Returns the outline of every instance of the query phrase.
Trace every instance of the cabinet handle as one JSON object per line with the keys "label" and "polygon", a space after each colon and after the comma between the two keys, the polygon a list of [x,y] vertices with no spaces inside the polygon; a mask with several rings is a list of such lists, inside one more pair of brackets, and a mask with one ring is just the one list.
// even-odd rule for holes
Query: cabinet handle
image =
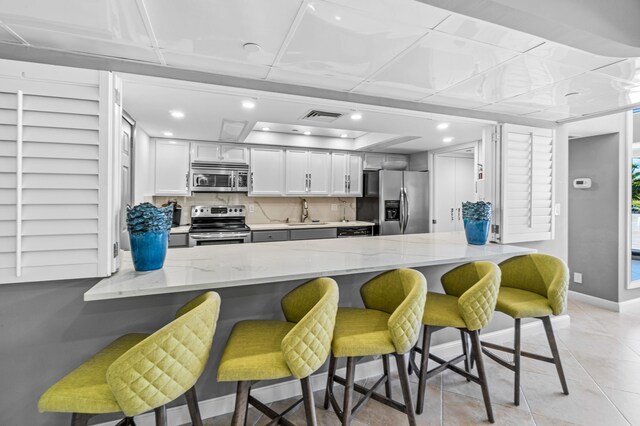
{"label": "cabinet handle", "polygon": [[461,219],[461,208],[457,208],[458,216],[458,221],[462,220]]}
{"label": "cabinet handle", "polygon": [[308,192],[309,184],[309,175],[307,174],[305,174],[305,187],[304,192]]}
{"label": "cabinet handle", "polygon": [[451,221],[454,221],[454,208],[451,208]]}
{"label": "cabinet handle", "polygon": [[351,175],[349,175],[348,178],[348,191],[346,192],[350,193],[351,191]]}
{"label": "cabinet handle", "polygon": [[312,180],[311,174],[309,174],[308,177],[308,192],[312,191],[311,190]]}
{"label": "cabinet handle", "polygon": [[251,186],[251,190],[253,191],[254,181],[254,172],[252,171],[250,175]]}
{"label": "cabinet handle", "polygon": [[185,182],[185,189],[188,190],[189,188],[189,173],[187,172],[185,176],[186,181]]}

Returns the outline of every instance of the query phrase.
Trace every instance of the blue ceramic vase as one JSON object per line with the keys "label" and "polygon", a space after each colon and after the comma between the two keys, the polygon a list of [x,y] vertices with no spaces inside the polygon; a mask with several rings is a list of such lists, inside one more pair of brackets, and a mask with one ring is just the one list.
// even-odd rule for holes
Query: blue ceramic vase
{"label": "blue ceramic vase", "polygon": [[490,228],[492,208],[490,202],[478,201],[480,202],[466,202],[462,203],[463,216],[463,220],[466,238],[468,243],[474,245],[482,245],[486,244],[488,237]]}
{"label": "blue ceramic vase", "polygon": [[466,238],[468,243],[474,245],[482,245],[486,244],[488,237],[490,224],[490,220],[474,220],[464,219],[464,226]]}
{"label": "blue ceramic vase", "polygon": [[133,207],[128,207],[127,216],[127,226],[129,233],[132,260],[136,271],[150,271],[162,268],[167,252],[169,236],[173,212],[173,205],[165,208],[159,208],[149,203],[143,203]]}
{"label": "blue ceramic vase", "polygon": [[151,231],[149,232],[129,233],[131,248],[132,260],[136,271],[150,271],[162,268],[167,252],[169,231]]}

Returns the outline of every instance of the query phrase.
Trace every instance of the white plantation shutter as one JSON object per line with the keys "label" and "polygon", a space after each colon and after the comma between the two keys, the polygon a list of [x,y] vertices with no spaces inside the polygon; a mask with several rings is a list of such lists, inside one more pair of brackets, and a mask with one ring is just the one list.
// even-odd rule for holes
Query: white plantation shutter
{"label": "white plantation shutter", "polygon": [[549,240],[554,238],[554,216],[553,212],[554,200],[554,151],[553,130],[504,124],[499,126],[498,133],[497,162],[499,166],[499,175],[496,179],[497,185],[495,216],[493,234],[493,240],[503,243]]}
{"label": "white plantation shutter", "polygon": [[110,94],[111,78],[110,73],[5,61],[1,61],[0,77],[0,283],[6,283],[106,276],[110,274],[112,258],[109,210],[110,191],[108,162],[111,119]]}

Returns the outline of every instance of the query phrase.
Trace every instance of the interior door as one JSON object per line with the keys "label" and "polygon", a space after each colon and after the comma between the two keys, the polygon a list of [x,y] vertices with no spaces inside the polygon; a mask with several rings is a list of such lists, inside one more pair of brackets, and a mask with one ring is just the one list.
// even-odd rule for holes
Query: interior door
{"label": "interior door", "polygon": [[460,157],[455,159],[456,161],[456,182],[455,186],[456,200],[455,212],[456,220],[456,230],[461,232],[464,228],[462,217],[462,202],[475,201],[474,159],[470,158],[464,158]]}
{"label": "interior door", "polygon": [[435,222],[433,227],[434,232],[449,232],[456,230],[456,214],[455,207],[456,199],[455,195],[456,169],[456,158],[437,154],[434,158],[434,170],[433,174],[434,184],[434,218]]}
{"label": "interior door", "polygon": [[126,218],[128,205],[133,205],[132,186],[132,173],[131,169],[133,148],[132,143],[132,138],[133,128],[132,123],[123,117],[121,127],[121,198],[120,221],[119,225],[120,233],[120,245],[123,250],[130,250]]}

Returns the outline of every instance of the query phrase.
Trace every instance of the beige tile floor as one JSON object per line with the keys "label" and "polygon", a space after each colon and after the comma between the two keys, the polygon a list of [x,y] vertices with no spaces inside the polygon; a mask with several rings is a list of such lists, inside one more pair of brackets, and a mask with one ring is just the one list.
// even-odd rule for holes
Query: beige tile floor
{"label": "beige tile floor", "polygon": [[[562,394],[554,366],[525,358],[523,362],[521,394],[521,406],[515,407],[512,402],[512,374],[485,357],[496,425],[640,425],[640,312],[622,314],[597,308],[586,304],[569,301],[570,327],[555,330],[570,391],[568,397]],[[488,424],[479,386],[471,383],[452,372],[446,372],[429,380],[425,413],[417,417],[418,425],[451,425]],[[369,401],[353,422],[353,426],[370,425],[400,425],[407,424],[405,415],[374,401]],[[543,332],[537,334],[524,334],[523,349],[549,354],[545,336]],[[339,425],[333,412],[322,409],[323,392],[315,392],[318,421],[322,425]],[[247,424],[264,425],[270,421],[251,407]],[[205,426],[229,425],[231,414],[206,419]],[[300,406],[287,417],[297,424],[304,425],[304,409]],[[270,404],[274,410],[280,411],[292,401],[286,400]],[[398,380],[394,379],[394,394],[398,399],[401,395]],[[412,376],[412,392],[417,392],[416,377]]]}

